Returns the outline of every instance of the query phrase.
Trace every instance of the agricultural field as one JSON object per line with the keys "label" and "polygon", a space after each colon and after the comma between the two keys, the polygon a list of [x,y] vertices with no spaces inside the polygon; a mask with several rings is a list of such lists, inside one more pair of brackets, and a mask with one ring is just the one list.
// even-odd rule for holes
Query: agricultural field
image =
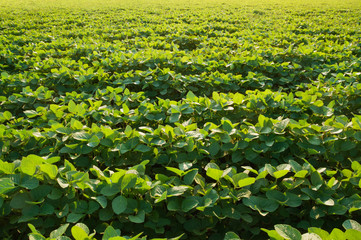
{"label": "agricultural field", "polygon": [[62,0],[0,0],[0,239],[115,240],[128,239],[235,240],[239,239],[344,240],[361,240],[361,0],[336,1],[286,0],[257,1],[119,0]]}

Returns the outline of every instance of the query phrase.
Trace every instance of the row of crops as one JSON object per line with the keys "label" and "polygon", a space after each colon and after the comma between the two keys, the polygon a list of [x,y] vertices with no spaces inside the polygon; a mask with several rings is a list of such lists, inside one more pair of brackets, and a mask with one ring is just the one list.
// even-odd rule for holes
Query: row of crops
{"label": "row of crops", "polygon": [[361,235],[361,18],[361,3],[350,0],[339,3],[329,0],[322,3],[281,1],[242,3],[233,2],[221,3],[210,0],[194,3],[183,0],[178,2],[153,0],[148,2],[90,1],[69,2],[27,1],[8,2],[0,0],[0,142],[0,239],[58,240],[185,239],[235,240],[240,239],[271,239],[275,240],[332,239],[359,240]]}

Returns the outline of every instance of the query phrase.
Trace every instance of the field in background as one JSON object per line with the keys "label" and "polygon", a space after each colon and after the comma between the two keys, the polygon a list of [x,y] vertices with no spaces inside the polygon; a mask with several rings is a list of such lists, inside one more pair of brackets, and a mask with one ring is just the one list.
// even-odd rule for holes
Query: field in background
{"label": "field in background", "polygon": [[361,228],[361,156],[361,1],[185,1],[93,1],[38,1],[0,1],[0,239],[113,239],[172,239],[285,239],[359,239]]}

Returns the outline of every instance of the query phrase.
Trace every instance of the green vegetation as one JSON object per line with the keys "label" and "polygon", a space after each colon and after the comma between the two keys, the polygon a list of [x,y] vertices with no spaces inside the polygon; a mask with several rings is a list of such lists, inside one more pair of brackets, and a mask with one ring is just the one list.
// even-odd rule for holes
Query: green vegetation
{"label": "green vegetation", "polygon": [[24,1],[0,1],[0,239],[73,239],[77,240],[92,239],[114,240],[121,239],[277,239],[350,239],[360,239],[361,219],[361,1],[355,1],[242,1],[129,1]]}

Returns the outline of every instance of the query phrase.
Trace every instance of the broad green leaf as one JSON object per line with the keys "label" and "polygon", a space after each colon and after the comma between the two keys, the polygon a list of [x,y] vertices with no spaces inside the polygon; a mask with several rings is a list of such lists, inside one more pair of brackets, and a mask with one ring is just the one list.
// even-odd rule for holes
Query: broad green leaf
{"label": "broad green leaf", "polygon": [[188,197],[182,201],[182,207],[181,205],[182,211],[187,212],[194,208],[198,206],[199,202],[195,197]]}
{"label": "broad green leaf", "polygon": [[172,113],[169,118],[169,122],[172,123],[178,122],[181,116],[181,114],[179,113]]}
{"label": "broad green leaf", "polygon": [[73,213],[74,212],[70,213],[67,217],[67,222],[71,223],[75,223],[78,222],[81,218],[85,216],[85,214]]}
{"label": "broad green leaf", "polygon": [[249,177],[242,179],[238,181],[238,187],[240,187],[241,188],[252,184],[255,183],[256,179],[252,177]]}
{"label": "broad green leaf", "polygon": [[[11,174],[13,173],[15,168],[15,164],[13,163],[4,162],[0,160],[0,172],[2,172],[6,174]],[[0,148],[1,150],[1,146]]]}
{"label": "broad green leaf", "polygon": [[177,198],[172,198],[168,201],[167,206],[168,211],[180,211],[181,209],[181,199]]}
{"label": "broad green leaf", "polygon": [[142,144],[139,144],[139,146],[138,144],[134,150],[137,151],[144,153],[147,152],[151,151],[151,148],[146,145]]}
{"label": "broad green leaf", "polygon": [[44,162],[44,159],[36,155],[31,154],[26,157],[23,157],[22,161],[21,159],[21,168],[22,172],[28,175],[34,175],[37,167],[38,166]]}
{"label": "broad green leaf", "polygon": [[140,210],[136,215],[130,215],[128,216],[129,220],[130,221],[134,223],[143,223],[145,219],[145,212],[144,210]]}
{"label": "broad green leaf", "polygon": [[252,196],[248,198],[243,198],[243,203],[253,209],[258,211],[264,215],[266,215],[268,211],[269,212],[274,212],[279,206],[279,204],[274,200],[269,199],[255,196]]}
{"label": "broad green leaf", "polygon": [[346,236],[344,232],[337,228],[334,228],[330,234],[330,239],[335,240],[346,240]]}
{"label": "broad green leaf", "polygon": [[116,229],[115,229],[111,226],[109,226],[105,229],[104,234],[102,238],[102,240],[108,240],[113,237],[117,237],[120,236],[120,230]]}
{"label": "broad green leaf", "polygon": [[20,182],[17,184],[22,187],[30,190],[33,189],[37,188],[39,185],[39,180],[36,178],[31,176],[26,175],[22,176]]}
{"label": "broad green leaf", "polygon": [[294,228],[289,225],[285,224],[277,224],[276,226],[275,224],[275,229],[280,235],[286,239],[295,240],[300,240],[302,239],[302,235],[301,234],[298,230]]}
{"label": "broad green leaf", "polygon": [[99,203],[102,208],[106,208],[107,206],[107,198],[103,196],[98,196],[94,198],[96,199],[95,200]]}
{"label": "broad green leaf", "polygon": [[321,139],[315,135],[312,135],[307,138],[308,142],[312,144],[313,145],[320,145],[321,143]]}
{"label": "broad green leaf", "polygon": [[134,170],[129,170],[123,177],[121,181],[121,190],[132,188],[135,186],[138,176],[136,171]]}
{"label": "broad green leaf", "polygon": [[73,102],[75,101],[70,100],[68,104],[68,111],[72,113],[76,113],[77,111],[77,105]]}
{"label": "broad green leaf", "polygon": [[74,139],[82,141],[87,141],[91,139],[91,135],[89,133],[83,132],[77,132],[72,135]]}
{"label": "broad green leaf", "polygon": [[220,143],[214,142],[209,146],[209,154],[210,152],[211,156],[214,156],[218,153],[221,148],[222,147],[218,144]]}
{"label": "broad green leaf", "polygon": [[75,240],[86,240],[88,238],[88,234],[86,233],[84,229],[79,226],[73,226],[71,229],[72,236],[73,236]]}
{"label": "broad green leaf", "polygon": [[227,232],[225,235],[224,240],[240,240],[239,236],[235,233],[233,232]]}
{"label": "broad green leaf", "polygon": [[50,179],[56,179],[58,173],[58,169],[56,165],[48,164],[41,164],[40,166],[40,170],[45,173],[47,174]]}
{"label": "broad green leaf", "polygon": [[89,139],[89,143],[88,141],[87,146],[94,148],[95,147],[99,145],[100,141],[100,139],[95,135],[94,135]]}
{"label": "broad green leaf", "polygon": [[57,229],[51,232],[50,234],[50,238],[57,238],[63,235],[66,231],[69,225],[70,224],[64,224],[62,225]]}
{"label": "broad green leaf", "polygon": [[206,172],[206,175],[217,181],[218,181],[222,178],[223,172],[224,171],[212,168],[208,168]]}
{"label": "broad green leaf", "polygon": [[294,177],[303,178],[308,174],[308,171],[306,170],[300,170],[302,171],[298,171],[294,176]]}
{"label": "broad green leaf", "polygon": [[29,240],[46,240],[46,238],[44,236],[39,233],[30,233],[29,236]]}
{"label": "broad green leaf", "polygon": [[186,96],[186,98],[194,102],[196,102],[198,99],[192,91],[189,91]]}
{"label": "broad green leaf", "polygon": [[37,112],[33,110],[27,110],[23,112],[25,113],[24,114],[29,118],[33,118],[39,115],[38,112]]}
{"label": "broad green leaf", "polygon": [[170,167],[166,167],[166,169],[177,174],[179,176],[183,176],[184,172],[184,171],[181,170],[176,168]]}
{"label": "broad green leaf", "polygon": [[286,175],[289,171],[290,170],[281,170],[273,172],[273,176],[277,179],[278,179]]}
{"label": "broad green leaf", "polygon": [[306,233],[302,235],[302,240],[326,240],[322,238],[318,235],[314,233]]}
{"label": "broad green leaf", "polygon": [[110,184],[112,185],[107,185],[102,188],[100,192],[102,195],[107,196],[112,196],[120,192],[120,186],[116,184]]}
{"label": "broad green leaf", "polygon": [[187,185],[191,185],[193,182],[195,178],[198,173],[198,169],[194,169],[190,170],[184,175],[183,180],[184,178],[184,183]]}
{"label": "broad green leaf", "polygon": [[308,227],[308,232],[311,233],[317,234],[320,238],[320,239],[325,240],[331,240],[330,236],[328,232],[319,228],[313,227],[309,228]]}
{"label": "broad green leaf", "polygon": [[288,199],[286,196],[286,195],[279,191],[275,190],[270,190],[266,192],[266,193],[267,198],[274,200],[275,200],[280,203],[285,204]]}
{"label": "broad green leaf", "polygon": [[10,203],[10,206],[15,209],[21,209],[27,206],[29,204],[26,202],[31,201],[29,194],[25,193],[17,193],[16,195],[12,196]]}
{"label": "broad green leaf", "polygon": [[286,192],[286,194],[287,200],[285,204],[291,207],[298,207],[302,205],[302,199],[298,196],[297,195],[292,193]]}
{"label": "broad green leaf", "polygon": [[232,140],[231,136],[227,133],[223,133],[221,134],[220,135],[221,141],[224,143],[228,143],[232,141]]}
{"label": "broad green leaf", "polygon": [[269,230],[262,228],[261,229],[261,230],[267,233],[271,240],[284,240],[284,238],[280,236],[278,232],[275,230]]}
{"label": "broad green leaf", "polygon": [[128,114],[129,112],[130,111],[128,106],[124,103],[122,105],[123,110],[122,108],[124,114]]}
{"label": "broad green leaf", "polygon": [[169,188],[167,191],[167,197],[178,196],[182,195],[185,191],[187,191],[189,187],[187,186],[174,186],[176,187]]}
{"label": "broad green leaf", "polygon": [[349,219],[351,220],[348,220],[344,221],[342,225],[346,230],[349,229],[353,229],[361,232],[361,226],[357,221],[353,220]]}
{"label": "broad green leaf", "polygon": [[313,186],[317,189],[321,187],[323,183],[323,180],[320,173],[316,171],[314,171],[311,175],[311,182]]}
{"label": "broad green leaf", "polygon": [[122,213],[126,210],[127,206],[127,200],[126,198],[122,196],[117,196],[119,197],[114,198],[112,202],[112,208],[114,212],[114,213],[118,214],[118,215]]}
{"label": "broad green leaf", "polygon": [[346,239],[349,240],[360,240],[360,235],[361,237],[360,233],[361,235],[360,231],[353,229],[347,229],[345,232]]}

